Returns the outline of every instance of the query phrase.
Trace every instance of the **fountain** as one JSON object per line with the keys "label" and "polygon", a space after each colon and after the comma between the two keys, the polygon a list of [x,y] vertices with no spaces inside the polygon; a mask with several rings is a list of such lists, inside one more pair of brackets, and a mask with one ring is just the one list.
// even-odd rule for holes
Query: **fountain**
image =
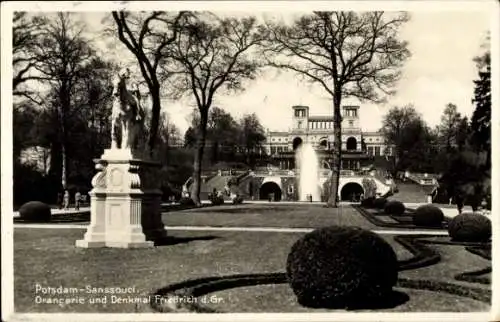
{"label": "fountain", "polygon": [[295,157],[299,175],[299,201],[308,201],[308,195],[312,195],[312,201],[321,201],[321,198],[319,186],[319,162],[315,151],[311,144],[305,143],[297,148]]}

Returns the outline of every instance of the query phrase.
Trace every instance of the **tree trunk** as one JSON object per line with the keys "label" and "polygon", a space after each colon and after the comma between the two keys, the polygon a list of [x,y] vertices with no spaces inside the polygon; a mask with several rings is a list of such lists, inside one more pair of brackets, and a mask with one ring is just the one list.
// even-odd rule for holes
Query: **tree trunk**
{"label": "tree trunk", "polygon": [[61,119],[61,155],[61,184],[63,189],[67,189],[68,180],[68,161],[67,150],[68,152],[67,126],[68,120],[67,120],[70,104],[69,89],[67,85],[63,84],[60,89]]}
{"label": "tree trunk", "polygon": [[191,187],[191,197],[197,206],[201,206],[200,194],[201,182],[201,173],[202,163],[205,145],[206,139],[207,130],[208,114],[208,109],[204,110],[200,109],[201,118],[199,127],[198,132],[197,146],[195,154],[193,170],[193,183]]}
{"label": "tree trunk", "polygon": [[62,146],[62,169],[62,175],[61,182],[63,189],[66,189],[67,187],[67,168],[68,170],[67,163],[67,155],[65,145],[64,143]]}
{"label": "tree trunk", "polygon": [[341,148],[342,144],[341,129],[341,123],[340,106],[341,102],[340,95],[335,95],[333,100],[334,114],[334,131],[333,154],[333,160],[331,168],[332,172],[330,179],[329,186],[329,193],[327,201],[327,207],[337,207],[337,201],[339,182],[340,177],[341,159]]}
{"label": "tree trunk", "polygon": [[152,113],[150,130],[148,143],[150,156],[152,156],[153,152],[156,142],[159,126],[160,113],[161,107],[160,94],[159,85],[155,85],[150,89],[152,98]]}

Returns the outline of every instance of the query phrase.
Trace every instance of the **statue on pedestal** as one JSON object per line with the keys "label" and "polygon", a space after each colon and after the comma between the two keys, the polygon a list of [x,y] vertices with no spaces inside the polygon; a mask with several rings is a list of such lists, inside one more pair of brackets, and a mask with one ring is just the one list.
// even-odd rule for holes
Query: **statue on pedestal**
{"label": "statue on pedestal", "polygon": [[139,130],[143,123],[145,114],[140,102],[141,98],[138,85],[134,83],[131,87],[132,90],[128,90],[127,85],[130,78],[130,72],[128,68],[120,71],[113,83],[113,99],[111,123],[111,149],[118,149],[118,146],[116,138],[116,129],[119,124],[121,128],[121,149],[128,149],[135,148],[137,144],[137,137]]}
{"label": "statue on pedestal", "polygon": [[[114,81],[113,96],[111,140],[111,149],[105,149],[100,159],[95,160],[97,173],[92,180],[93,189],[88,193],[91,197],[91,220],[83,239],[77,240],[75,246],[84,248],[97,247],[134,248],[153,247],[155,242],[166,236],[165,228],[161,218],[161,197],[162,193],[159,187],[158,172],[161,167],[160,163],[145,159],[136,151],[137,137],[144,121],[145,114],[140,103],[141,99],[138,86],[131,86],[131,91],[127,87],[130,76],[129,70],[125,69],[120,72]],[[119,148],[116,136],[118,127],[121,128],[121,145]]]}

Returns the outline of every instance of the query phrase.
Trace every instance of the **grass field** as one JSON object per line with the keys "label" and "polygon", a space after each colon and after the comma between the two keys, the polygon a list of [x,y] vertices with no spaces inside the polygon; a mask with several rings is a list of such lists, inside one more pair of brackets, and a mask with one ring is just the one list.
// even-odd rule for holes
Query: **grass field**
{"label": "grass field", "polygon": [[[131,298],[141,300],[169,288],[193,293],[197,299],[208,297],[207,307],[216,312],[319,312],[323,310],[305,308],[299,305],[283,277],[287,255],[291,246],[304,233],[243,231],[169,231],[167,240],[160,246],[150,249],[133,250],[113,249],[81,249],[74,246],[75,240],[82,238],[85,229],[37,228],[17,227],[14,235],[15,307],[17,312],[148,312],[154,311],[148,303],[111,303],[111,300]],[[371,308],[382,312],[421,311],[436,311],[453,312],[489,310],[490,285],[488,273],[482,274],[483,282],[456,280],[457,274],[484,269],[492,262],[466,250],[464,245],[448,244],[448,236],[428,237],[426,246],[440,256],[440,261],[431,265],[401,271],[399,275],[401,282],[396,288],[399,300],[385,307]],[[369,229],[382,229],[368,221],[350,206],[343,207],[341,215],[334,210],[317,205],[286,206],[273,204],[212,207],[170,212],[163,214],[164,224],[184,226],[303,227],[317,227],[329,225],[354,225]],[[395,235],[380,235],[391,244],[401,262],[419,257],[394,239]],[[94,288],[129,288],[129,293],[116,295],[87,293]],[[51,298],[80,300],[84,303],[55,304],[36,303]],[[74,294],[47,294],[49,288],[74,288]],[[106,299],[106,303],[90,303],[92,299]],[[220,280],[207,285],[207,278]],[[177,285],[191,281],[191,287]],[[193,311],[200,311],[200,307],[194,307]],[[240,274],[251,274],[245,278]],[[269,282],[262,282],[261,277]],[[279,278],[268,278],[275,275]]]}

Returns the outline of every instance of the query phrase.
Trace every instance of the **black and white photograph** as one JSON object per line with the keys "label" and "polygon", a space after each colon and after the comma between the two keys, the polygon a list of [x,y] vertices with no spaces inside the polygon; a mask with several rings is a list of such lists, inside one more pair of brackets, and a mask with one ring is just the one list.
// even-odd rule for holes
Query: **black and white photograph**
{"label": "black and white photograph", "polygon": [[295,321],[307,319],[326,321],[500,321],[499,276],[498,258],[499,198],[499,24],[500,4],[495,1],[137,1],[127,2],[13,1],[2,4],[1,198],[2,220],[2,321]]}

